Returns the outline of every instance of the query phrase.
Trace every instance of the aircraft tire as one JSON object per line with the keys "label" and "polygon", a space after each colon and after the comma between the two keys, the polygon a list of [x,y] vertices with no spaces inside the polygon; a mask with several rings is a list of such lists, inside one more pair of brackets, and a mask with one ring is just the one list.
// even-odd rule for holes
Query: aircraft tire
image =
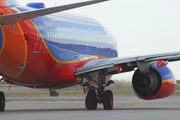
{"label": "aircraft tire", "polygon": [[0,112],[3,112],[5,108],[5,97],[3,92],[0,92]]}
{"label": "aircraft tire", "polygon": [[97,96],[95,90],[89,90],[86,97],[85,104],[87,109],[90,110],[95,110],[97,107]]}
{"label": "aircraft tire", "polygon": [[104,110],[112,110],[113,106],[113,94],[111,90],[106,90],[103,94],[103,102]]}

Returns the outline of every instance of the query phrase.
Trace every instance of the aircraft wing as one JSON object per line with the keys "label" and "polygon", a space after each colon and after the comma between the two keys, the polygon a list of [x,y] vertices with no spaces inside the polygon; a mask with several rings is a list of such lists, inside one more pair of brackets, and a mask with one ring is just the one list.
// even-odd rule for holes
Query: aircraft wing
{"label": "aircraft wing", "polygon": [[22,20],[30,19],[41,16],[54,13],[57,12],[65,11],[71,9],[80,7],[89,5],[98,3],[106,1],[109,1],[107,0],[92,0],[90,1],[89,1],[77,3],[66,5],[60,6],[49,8],[39,9],[31,11],[17,13],[11,14],[0,16],[0,23],[5,24],[13,24]]}
{"label": "aircraft wing", "polygon": [[124,58],[118,58],[120,57],[114,58],[110,58],[102,59],[92,60],[88,62],[86,62],[88,63],[81,68],[78,68],[75,72],[75,76],[80,75],[91,73],[102,69],[107,69],[109,74],[114,74],[122,72],[126,72],[134,70],[134,68],[139,67],[142,72],[148,69],[152,62],[156,62],[157,60],[157,64],[162,65],[160,64],[165,64],[168,62],[170,62],[180,60],[180,52],[175,52],[171,53],[167,53],[159,54],[150,55],[140,56]]}

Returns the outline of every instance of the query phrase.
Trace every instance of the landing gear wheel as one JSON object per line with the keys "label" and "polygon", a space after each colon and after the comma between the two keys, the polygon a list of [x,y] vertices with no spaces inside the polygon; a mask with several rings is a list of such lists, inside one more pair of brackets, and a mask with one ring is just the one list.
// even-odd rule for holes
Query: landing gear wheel
{"label": "landing gear wheel", "polygon": [[104,110],[112,110],[113,106],[113,94],[111,90],[106,90],[103,94],[103,102]]}
{"label": "landing gear wheel", "polygon": [[97,94],[96,96],[95,90],[89,90],[89,91],[86,97],[85,104],[87,109],[90,110],[95,110],[97,107]]}
{"label": "landing gear wheel", "polygon": [[4,111],[5,105],[5,97],[3,92],[0,92],[0,112]]}

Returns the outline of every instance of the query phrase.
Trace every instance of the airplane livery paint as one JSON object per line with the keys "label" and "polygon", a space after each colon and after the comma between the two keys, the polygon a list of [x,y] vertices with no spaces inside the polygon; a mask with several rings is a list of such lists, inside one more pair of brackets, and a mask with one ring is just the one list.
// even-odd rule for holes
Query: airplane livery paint
{"label": "airplane livery paint", "polygon": [[[52,94],[54,89],[58,89],[79,84],[88,89],[87,96],[85,100],[85,105],[88,110],[94,110],[97,108],[97,104],[103,104],[105,110],[113,110],[113,94],[111,90],[105,90],[106,87],[113,83],[117,83],[110,79],[112,75],[135,70],[132,80],[133,89],[138,97],[144,99],[154,99],[163,98],[171,95],[175,91],[176,81],[172,71],[166,66],[168,62],[180,60],[180,53],[168,53],[142,56],[123,58],[118,58],[117,47],[117,42],[109,30],[101,23],[91,18],[85,16],[70,14],[62,12],[71,9],[102,2],[109,0],[94,0],[49,8],[44,8],[44,3],[30,3],[25,7],[19,6],[15,0],[0,0],[0,73],[3,77],[3,80],[10,84],[14,84],[34,88],[43,88],[50,89]],[[5,98],[4,93],[0,91],[0,111],[4,111],[5,105]]]}
{"label": "airplane livery paint", "polygon": [[[22,62],[18,64],[13,68],[9,68],[11,71],[4,71],[3,66],[1,69],[3,76],[6,76],[4,73],[11,75],[6,77],[6,81],[10,83],[14,77],[18,79],[17,81],[13,81],[14,84],[19,84],[24,85],[30,87],[45,88],[53,83],[52,87],[54,88],[62,86],[63,84],[67,86],[70,84],[75,83],[75,84],[79,83],[74,76],[74,72],[77,66],[81,67],[88,61],[92,59],[106,58],[117,57],[117,45],[115,40],[109,31],[104,27],[96,21],[90,18],[85,17],[66,14],[59,14],[44,16],[36,18],[29,20],[19,22],[19,26],[15,28],[15,30],[20,29],[19,33],[23,35],[21,39],[23,39],[26,44],[27,50],[21,50],[23,51],[27,51],[27,61]],[[23,70],[23,76],[12,74],[12,70],[12,69],[16,69]],[[65,74],[60,74],[65,70],[70,72],[63,80],[67,82],[59,81],[59,77],[63,78]],[[24,11],[31,10],[31,8],[19,7],[14,7],[19,11]],[[40,73],[45,75],[38,77],[37,76],[38,71],[42,71]],[[25,71],[30,66],[32,71]],[[53,68],[53,70],[47,68],[51,68],[56,65],[57,69]],[[44,59],[44,62],[40,61],[39,57]],[[47,65],[46,69],[39,66],[44,66]],[[42,58],[45,56],[48,56],[49,53],[49,58]],[[31,74],[29,78],[25,78],[28,75]],[[71,65],[66,65],[67,63],[73,64]],[[54,78],[52,76],[58,76]],[[74,68],[71,66],[76,66]],[[9,44],[8,42],[5,44]],[[23,80],[26,79],[26,81]]]}
{"label": "airplane livery paint", "polygon": [[[117,44],[114,38],[108,30],[99,23],[93,19],[85,17],[67,14],[63,13],[63,14],[60,13],[52,15],[39,17],[31,20],[33,21],[33,22],[36,26],[43,37],[47,45],[47,46],[55,58],[61,61],[70,61],[84,58],[84,57],[97,55],[105,57],[117,57]],[[63,53],[65,53],[67,52],[69,53],[69,57],[67,56],[63,56]],[[26,10],[19,7],[15,7],[18,9],[22,11],[23,11]],[[40,42],[39,47],[42,46]]]}

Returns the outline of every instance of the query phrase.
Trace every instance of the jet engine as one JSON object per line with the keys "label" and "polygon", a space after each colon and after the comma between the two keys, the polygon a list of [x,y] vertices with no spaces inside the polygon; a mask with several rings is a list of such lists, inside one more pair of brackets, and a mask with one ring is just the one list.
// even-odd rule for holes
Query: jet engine
{"label": "jet engine", "polygon": [[139,71],[141,70],[137,69],[135,72],[132,79],[132,83],[134,91],[137,96],[138,97],[142,99],[150,100],[151,99],[157,99],[167,97],[171,95],[175,90],[176,86],[176,81],[174,76],[171,70],[166,66],[159,68],[155,62],[154,64],[152,64],[150,69],[149,72],[145,73]]}

